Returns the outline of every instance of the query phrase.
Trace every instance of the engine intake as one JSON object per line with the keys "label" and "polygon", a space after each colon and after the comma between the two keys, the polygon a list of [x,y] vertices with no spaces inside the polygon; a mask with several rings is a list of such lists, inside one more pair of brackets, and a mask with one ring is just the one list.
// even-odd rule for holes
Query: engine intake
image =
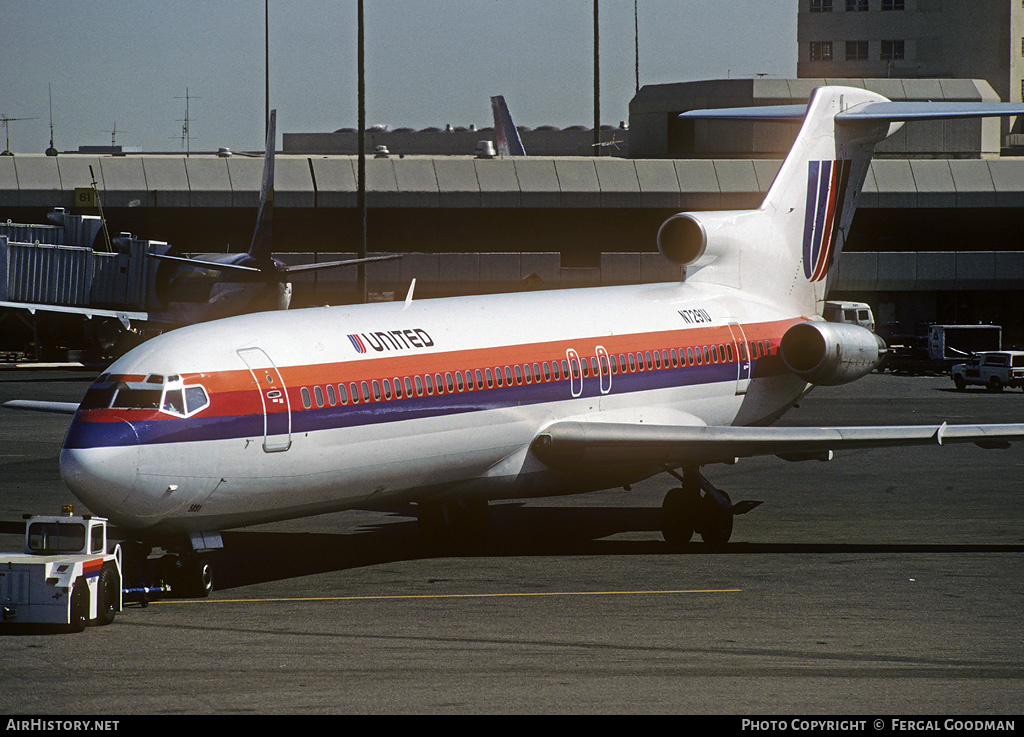
{"label": "engine intake", "polygon": [[793,326],[786,331],[781,342],[780,353],[785,364],[793,373],[813,384],[831,386],[849,383],[871,372],[880,364],[886,349],[884,341],[874,333],[858,325],[823,322],[804,322]]}
{"label": "engine intake", "polygon": [[708,241],[706,231],[700,220],[687,214],[678,214],[667,219],[658,230],[657,243],[662,254],[672,261],[684,265],[691,265],[700,258],[706,250]]}

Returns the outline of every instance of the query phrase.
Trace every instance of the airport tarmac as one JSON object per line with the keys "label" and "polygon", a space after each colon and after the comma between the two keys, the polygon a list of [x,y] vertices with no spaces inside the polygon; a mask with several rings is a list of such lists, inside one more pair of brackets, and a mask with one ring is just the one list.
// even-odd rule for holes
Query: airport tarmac
{"label": "airport tarmac", "polygon": [[[110,627],[91,627],[81,634],[1,634],[0,712],[7,714],[519,713],[866,714],[1018,714],[1024,699],[1024,502],[1020,486],[1024,461],[1024,443],[1007,451],[983,451],[974,445],[848,452],[827,463],[759,459],[705,469],[708,477],[734,498],[766,502],[737,521],[732,541],[720,552],[668,550],[658,530],[661,497],[672,481],[667,475],[621,491],[493,505],[491,534],[473,549],[438,551],[420,544],[412,508],[339,513],[228,532],[216,590],[210,598],[129,606]],[[849,386],[815,390],[782,421],[794,425],[1022,421],[1022,391],[954,393],[950,379],[871,375]],[[50,513],[71,499],[56,470],[66,416],[1,410],[0,423],[0,541],[7,550],[21,545],[9,531],[23,512]],[[95,374],[82,370],[0,368],[0,402],[20,398],[78,401]]]}

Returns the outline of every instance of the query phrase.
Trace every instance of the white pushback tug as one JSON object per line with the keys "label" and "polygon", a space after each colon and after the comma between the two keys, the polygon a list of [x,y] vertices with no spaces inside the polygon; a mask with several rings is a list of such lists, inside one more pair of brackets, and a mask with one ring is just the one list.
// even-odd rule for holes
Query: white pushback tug
{"label": "white pushback tug", "polygon": [[65,626],[72,631],[82,631],[87,624],[103,625],[112,623],[117,612],[122,610],[122,557],[120,545],[116,544],[107,552],[107,519],[90,515],[76,516],[68,504],[61,515],[25,515],[26,525],[24,553],[0,553],[0,620],[3,625],[27,625],[48,624]]}

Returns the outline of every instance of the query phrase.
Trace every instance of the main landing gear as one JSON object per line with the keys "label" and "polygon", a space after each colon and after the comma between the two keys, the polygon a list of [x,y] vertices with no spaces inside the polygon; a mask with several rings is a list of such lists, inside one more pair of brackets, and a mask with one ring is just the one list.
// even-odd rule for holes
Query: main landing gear
{"label": "main landing gear", "polygon": [[665,540],[673,547],[682,548],[688,544],[695,533],[699,534],[706,545],[712,548],[720,547],[729,541],[732,533],[734,516],[747,513],[762,503],[758,501],[743,501],[733,504],[727,493],[716,488],[700,474],[697,467],[686,468],[681,476],[671,471],[682,482],[682,486],[671,490],[666,494],[662,507],[662,531]]}
{"label": "main landing gear", "polygon": [[467,542],[477,540],[483,537],[486,531],[489,517],[489,508],[486,500],[476,499],[457,499],[446,501],[427,501],[417,503],[417,519],[420,531],[426,540],[432,543],[458,542]]}

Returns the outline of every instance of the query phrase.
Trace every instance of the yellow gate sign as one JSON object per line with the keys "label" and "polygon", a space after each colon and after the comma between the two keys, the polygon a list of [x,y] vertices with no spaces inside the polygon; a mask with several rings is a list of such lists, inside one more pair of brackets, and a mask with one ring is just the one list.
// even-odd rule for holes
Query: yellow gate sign
{"label": "yellow gate sign", "polygon": [[95,189],[91,187],[76,187],[74,191],[74,206],[80,208],[97,208],[97,198]]}

